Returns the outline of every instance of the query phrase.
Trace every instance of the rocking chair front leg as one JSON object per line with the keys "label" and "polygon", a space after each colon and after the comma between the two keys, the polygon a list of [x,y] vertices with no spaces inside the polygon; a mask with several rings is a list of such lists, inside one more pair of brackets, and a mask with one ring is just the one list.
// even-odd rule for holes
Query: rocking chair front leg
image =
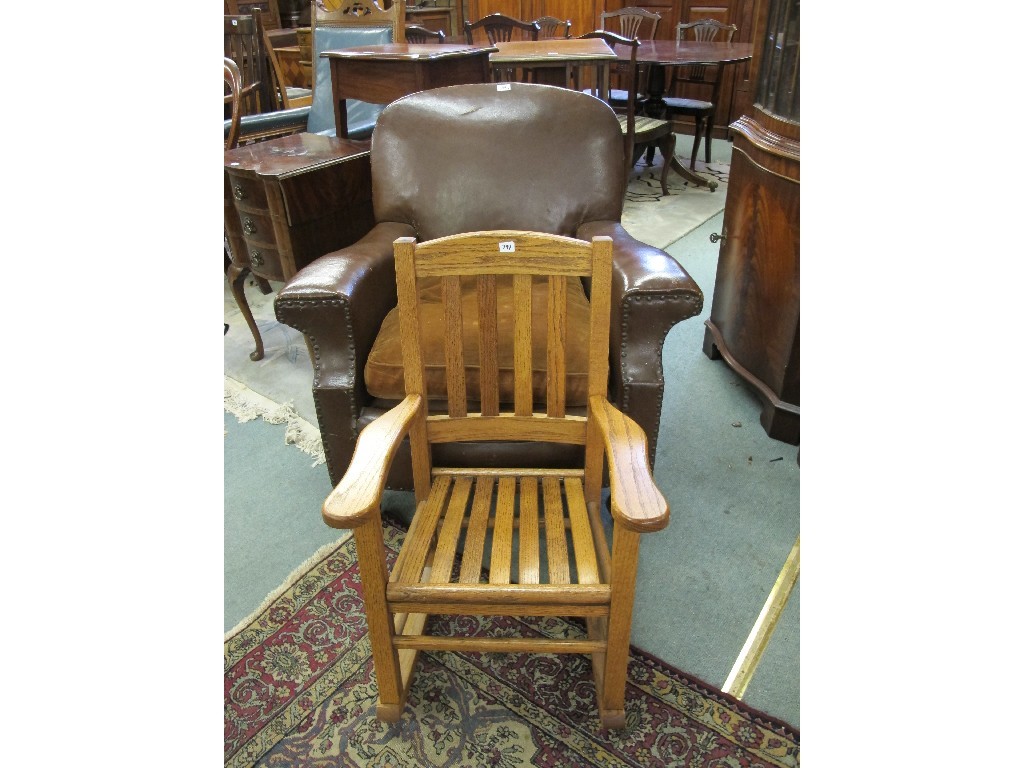
{"label": "rocking chair front leg", "polygon": [[607,646],[603,679],[600,681],[599,706],[602,725],[607,728],[625,728],[625,694],[633,604],[639,546],[639,534],[617,524],[612,536],[611,601],[607,632]]}
{"label": "rocking chair front leg", "polygon": [[371,645],[378,691],[378,702],[376,717],[384,722],[397,722],[404,707],[407,689],[403,686],[398,655],[393,642],[394,634],[394,623],[386,604],[386,587],[388,578],[382,529],[379,514],[355,528],[354,532],[363,590],[364,608]]}

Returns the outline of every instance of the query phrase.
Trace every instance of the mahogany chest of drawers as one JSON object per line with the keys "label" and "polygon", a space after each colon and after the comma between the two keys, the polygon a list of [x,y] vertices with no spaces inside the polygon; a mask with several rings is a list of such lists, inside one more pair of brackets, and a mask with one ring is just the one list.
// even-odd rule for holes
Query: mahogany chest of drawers
{"label": "mahogany chest of drawers", "polygon": [[350,245],[373,227],[372,197],[368,141],[356,141],[307,133],[300,133],[225,151],[225,235],[232,260],[228,272],[234,296],[253,334],[257,346],[251,357],[256,361],[263,356],[262,341],[244,294],[244,277],[250,272],[259,279],[265,293],[271,289],[266,281],[286,282],[298,271],[325,253]]}

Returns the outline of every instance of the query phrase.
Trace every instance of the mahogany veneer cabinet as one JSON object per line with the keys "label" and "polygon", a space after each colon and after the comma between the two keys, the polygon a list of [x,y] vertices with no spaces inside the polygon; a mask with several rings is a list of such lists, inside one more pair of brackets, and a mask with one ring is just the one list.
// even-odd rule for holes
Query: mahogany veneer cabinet
{"label": "mahogany veneer cabinet", "polygon": [[713,359],[720,357],[754,388],[763,403],[761,422],[770,437],[799,445],[800,360],[799,215],[799,0],[773,0],[768,30],[763,46],[764,64],[756,101],[750,114],[730,125],[734,138],[727,197],[713,300],[704,340],[704,352]]}

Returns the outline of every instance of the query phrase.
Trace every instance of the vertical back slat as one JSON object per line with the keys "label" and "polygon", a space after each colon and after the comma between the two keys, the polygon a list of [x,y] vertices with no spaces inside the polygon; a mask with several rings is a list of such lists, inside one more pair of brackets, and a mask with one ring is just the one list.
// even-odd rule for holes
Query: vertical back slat
{"label": "vertical back slat", "polygon": [[442,299],[445,327],[445,354],[447,395],[449,415],[453,417],[463,417],[467,414],[463,338],[461,283],[458,276],[441,277],[442,291]]}
{"label": "vertical back slat", "polygon": [[[594,237],[592,250],[593,266],[591,281],[591,311],[590,344],[588,355],[588,397],[607,396],[609,361],[611,270],[612,243],[610,237]],[[588,502],[597,502],[600,498],[604,467],[604,444],[593,419],[588,419],[587,430],[587,445],[585,451],[585,497]]]}
{"label": "vertical back slat", "polygon": [[543,477],[543,486],[545,533],[549,580],[549,584],[569,584],[570,576],[567,545],[565,531],[560,479],[555,477]]}
{"label": "vertical back slat", "polygon": [[403,371],[406,394],[419,394],[426,398],[424,365],[421,353],[419,311],[414,260],[415,239],[411,238],[402,238],[394,243],[400,331],[402,338]]}
{"label": "vertical back slat", "polygon": [[514,342],[514,408],[516,416],[529,416],[533,413],[532,360],[532,279],[530,275],[514,275],[513,283],[514,318],[513,322]]}
{"label": "vertical back slat", "polygon": [[497,503],[490,568],[490,584],[509,584],[511,579],[511,560],[514,520],[515,490],[516,480],[511,477],[501,477],[498,483]]}
{"label": "vertical back slat", "polygon": [[538,532],[539,528],[537,498],[538,483],[536,477],[525,477],[521,479],[520,498],[519,557],[519,575],[518,582],[522,584],[539,584],[539,539]]}
{"label": "vertical back slat", "polygon": [[460,477],[456,481],[440,532],[430,575],[430,583],[449,583],[463,520],[472,485],[472,478]]}
{"label": "vertical back slat", "polygon": [[611,267],[612,241],[608,237],[596,237],[593,244],[593,271],[591,279],[591,317],[588,380],[588,395],[607,396],[607,389],[609,362]]}
{"label": "vertical back slat", "polygon": [[484,544],[488,526],[491,503],[494,487],[494,477],[481,477],[477,479],[473,502],[460,571],[460,583],[475,584],[480,582]]}
{"label": "vertical back slat", "polygon": [[565,417],[565,356],[567,297],[565,276],[549,276],[548,315],[547,380],[547,416],[555,418]]}
{"label": "vertical back slat", "polygon": [[498,376],[497,321],[496,279],[494,275],[479,275],[477,279],[479,358],[481,411],[484,416],[494,416],[498,414],[499,395]]}
{"label": "vertical back slat", "polygon": [[[403,375],[407,394],[419,394],[426,400],[427,396],[420,336],[420,327],[415,267],[415,238],[408,237],[399,239],[394,243],[399,311],[399,320],[402,343]],[[427,500],[431,486],[430,471],[430,450],[426,435],[425,409],[411,426],[409,436],[411,452],[414,486],[417,501]]]}

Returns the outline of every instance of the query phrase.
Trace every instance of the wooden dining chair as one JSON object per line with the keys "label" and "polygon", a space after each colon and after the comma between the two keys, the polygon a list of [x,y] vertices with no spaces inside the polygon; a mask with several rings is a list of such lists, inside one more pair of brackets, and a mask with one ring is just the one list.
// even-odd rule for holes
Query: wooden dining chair
{"label": "wooden dining chair", "polygon": [[405,37],[406,43],[413,44],[423,44],[434,43],[443,44],[445,40],[445,33],[441,30],[433,30],[419,25],[405,24]]}
{"label": "wooden dining chair", "polygon": [[[528,22],[498,13],[493,13],[474,22],[466,21],[464,25],[466,44],[474,45],[473,34],[474,30],[482,30],[490,44],[515,40],[528,40],[535,41],[539,39],[540,27],[536,22]],[[478,42],[483,43],[478,34]]]}
{"label": "wooden dining chair", "polygon": [[[535,41],[539,39],[540,27],[537,22],[527,22],[498,13],[493,13],[475,22],[466,21],[464,25],[466,41],[468,45],[473,45],[473,30],[483,30],[490,44],[519,40]],[[493,67],[493,77],[499,81],[530,81],[531,73],[527,70],[517,73],[518,67]],[[477,34],[478,42],[483,42]]]}
{"label": "wooden dining chair", "polygon": [[256,8],[250,15],[224,15],[224,57],[232,59],[240,71],[244,92],[242,103],[242,116],[272,111],[277,107],[272,93],[271,80],[268,69],[261,15],[260,9]]}
{"label": "wooden dining chair", "polygon": [[236,63],[228,57],[224,57],[224,77],[226,92],[224,97],[225,111],[230,113],[230,124],[225,138],[224,145],[225,150],[232,149],[238,145],[239,128],[241,115],[242,89],[241,73]]}
{"label": "wooden dining chair", "polygon": [[[601,30],[614,32],[628,39],[653,40],[661,17],[659,13],[636,7],[626,7],[611,11],[600,13]],[[641,109],[647,97],[648,88],[647,83],[648,72],[645,68],[641,73],[643,80],[637,83],[637,108]],[[613,88],[610,95],[610,103],[620,107],[625,106],[627,96],[624,88]]]}
{"label": "wooden dining chair", "polygon": [[651,11],[638,7],[625,7],[615,10],[600,13],[601,29],[614,32],[631,39],[650,40],[654,39],[661,16],[659,13]]}
{"label": "wooden dining chair", "polygon": [[264,49],[267,55],[268,65],[268,72],[271,78],[272,86],[271,92],[274,98],[276,109],[289,109],[311,105],[313,100],[313,92],[311,87],[289,85],[283,67],[265,27],[263,33]]}
{"label": "wooden dining chair", "polygon": [[616,65],[625,88],[622,92],[624,104],[612,99],[612,89],[605,87],[592,94],[608,103],[616,113],[623,136],[627,186],[634,167],[645,149],[658,147],[664,160],[660,182],[663,194],[668,195],[668,176],[675,149],[675,135],[672,130],[671,122],[639,114],[637,50],[640,44],[636,38],[628,38],[603,29],[578,36],[582,39],[594,38],[603,40],[614,50],[624,47],[630,49],[630,60]]}
{"label": "wooden dining chair", "polygon": [[[664,98],[667,120],[680,116],[691,117],[694,121],[694,137],[689,166],[691,170],[695,168],[695,162],[702,136],[704,140],[705,163],[711,163],[711,145],[715,111],[719,100],[724,68],[717,65],[693,64],[672,67]],[[699,21],[678,24],[676,28],[676,42],[685,41],[689,33],[695,41],[707,42],[717,40],[719,33],[724,33],[724,42],[731,42],[737,28],[736,24],[728,25],[713,19],[704,19]],[[682,97],[679,90],[686,86],[700,88],[711,95],[709,100]]]}
{"label": "wooden dining chair", "polygon": [[[394,250],[406,397],[362,430],[349,468],[323,504],[322,517],[330,527],[353,529],[378,696],[376,718],[393,723],[401,717],[419,651],[581,653],[592,657],[597,706],[603,727],[625,726],[625,689],[640,534],[665,528],[670,511],[651,474],[643,429],[608,401],[610,303],[612,290],[612,239],[603,235],[587,241],[536,232],[494,231],[460,234],[418,243],[414,236],[395,239]],[[570,468],[448,468],[432,462],[432,447],[444,443],[499,439],[584,446],[584,461]],[[587,637],[482,636],[471,629],[457,636],[439,634],[431,615],[551,615],[584,617]],[[416,511],[390,573],[385,558],[380,502],[391,462],[406,436],[412,448]],[[588,327],[586,389],[589,403],[581,416],[567,412],[565,367],[568,302],[582,290],[581,277],[590,283],[589,317],[571,314]],[[439,359],[422,344],[421,332],[429,322],[443,325],[445,343]],[[610,485],[610,510],[614,528],[609,551],[601,516],[602,475],[606,470]],[[515,402],[501,407],[499,389],[512,387]],[[537,357],[548,373],[543,381],[534,379]],[[546,328],[546,346],[534,348],[533,339]],[[438,389],[426,377],[440,366]],[[479,344],[465,344],[464,334],[479,339]],[[428,414],[427,399],[440,404]]]}
{"label": "wooden dining chair", "polygon": [[538,39],[554,39],[563,38],[567,39],[571,37],[571,28],[572,24],[571,20],[564,20],[551,16],[541,16],[533,21],[539,26],[540,30]]}

